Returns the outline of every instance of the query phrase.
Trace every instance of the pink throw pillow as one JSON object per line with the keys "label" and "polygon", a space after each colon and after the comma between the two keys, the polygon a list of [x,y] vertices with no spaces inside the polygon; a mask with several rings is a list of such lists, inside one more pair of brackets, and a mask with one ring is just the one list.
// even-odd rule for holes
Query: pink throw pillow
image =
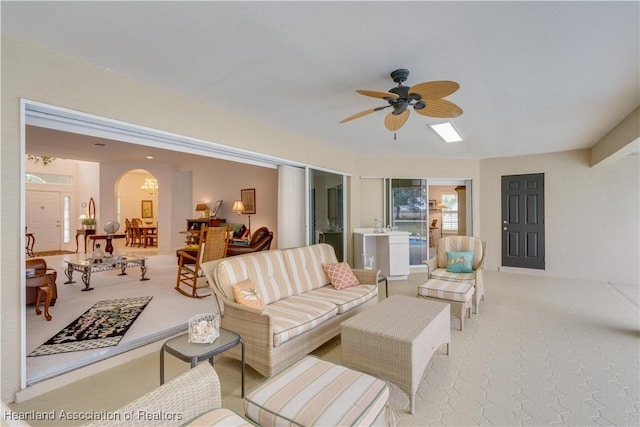
{"label": "pink throw pillow", "polygon": [[339,290],[355,286],[360,284],[358,280],[348,264],[344,262],[332,264],[322,264],[325,272],[329,278],[332,285],[336,290]]}
{"label": "pink throw pillow", "polygon": [[248,279],[247,280],[240,282],[231,288],[234,296],[235,302],[255,308],[263,310],[265,309],[265,305],[256,288],[252,281]]}

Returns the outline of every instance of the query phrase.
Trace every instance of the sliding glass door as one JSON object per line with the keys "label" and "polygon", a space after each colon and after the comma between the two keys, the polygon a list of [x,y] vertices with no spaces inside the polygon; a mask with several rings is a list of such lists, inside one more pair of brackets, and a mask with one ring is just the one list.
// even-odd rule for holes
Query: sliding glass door
{"label": "sliding glass door", "polygon": [[428,188],[426,179],[400,179],[392,178],[387,180],[386,186],[388,205],[387,219],[389,218],[388,224],[400,231],[406,231],[410,233],[410,266],[421,265],[429,256],[429,229],[428,225],[429,215]]}
{"label": "sliding glass door", "polygon": [[437,244],[440,239],[448,235],[473,235],[471,208],[471,180],[452,179],[386,178],[385,183],[386,215],[387,224],[400,231],[410,232],[410,266],[422,266],[424,260],[431,258],[435,255]]}

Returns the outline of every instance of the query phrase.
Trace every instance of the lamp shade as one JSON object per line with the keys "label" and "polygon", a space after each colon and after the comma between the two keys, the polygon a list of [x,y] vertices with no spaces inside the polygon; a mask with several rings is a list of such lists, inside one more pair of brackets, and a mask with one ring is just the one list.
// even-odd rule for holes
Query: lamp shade
{"label": "lamp shade", "polygon": [[197,204],[196,209],[197,212],[205,211],[208,210],[208,205],[203,203],[199,203],[201,204]]}
{"label": "lamp shade", "polygon": [[245,209],[243,202],[240,200],[235,200],[232,209],[232,211],[238,213],[236,214],[241,214]]}
{"label": "lamp shade", "polygon": [[446,204],[442,203],[438,203],[436,206],[437,209],[448,209],[448,206]]}

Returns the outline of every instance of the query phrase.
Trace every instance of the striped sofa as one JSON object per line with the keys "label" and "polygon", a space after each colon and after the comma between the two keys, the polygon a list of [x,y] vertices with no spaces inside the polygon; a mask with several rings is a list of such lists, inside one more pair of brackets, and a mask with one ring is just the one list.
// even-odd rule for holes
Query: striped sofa
{"label": "striped sofa", "polygon": [[[486,243],[479,238],[468,236],[448,236],[439,240],[437,244],[437,252],[436,256],[423,262],[428,266],[427,279],[434,279],[453,282],[463,282],[474,286],[473,301],[473,309],[474,313],[478,313],[479,302],[485,298],[484,289],[484,277],[485,261]],[[473,271],[470,273],[454,273],[447,271],[447,257],[446,252],[470,252],[474,252],[472,264]]]}
{"label": "striped sofa", "polygon": [[[240,335],[245,341],[245,361],[262,375],[269,377],[281,371],[340,333],[340,323],[377,302],[377,288],[378,271],[366,270],[353,270],[360,284],[343,290],[333,289],[322,265],[338,262],[333,247],[327,244],[318,244],[298,248],[264,251],[203,263],[202,268],[218,304],[218,312],[223,313],[221,326]],[[249,279],[265,304],[264,310],[237,303],[234,298],[232,287]],[[240,360],[241,354],[237,348],[226,353]]]}

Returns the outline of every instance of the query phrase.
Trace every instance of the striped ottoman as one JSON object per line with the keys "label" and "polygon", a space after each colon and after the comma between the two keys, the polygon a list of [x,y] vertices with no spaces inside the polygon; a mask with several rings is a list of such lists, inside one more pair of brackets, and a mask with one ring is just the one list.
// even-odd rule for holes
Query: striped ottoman
{"label": "striped ottoman", "polygon": [[448,302],[451,307],[451,315],[460,319],[460,331],[463,330],[465,313],[470,317],[471,313],[471,300],[475,290],[473,285],[465,282],[457,282],[434,279],[430,279],[417,287],[417,296],[427,299]]}
{"label": "striped ottoman", "polygon": [[368,426],[385,419],[389,390],[386,382],[363,373],[310,356],[307,357],[255,387],[246,395],[244,405],[246,417],[260,426],[290,425],[299,426],[332,426],[351,425]]}

